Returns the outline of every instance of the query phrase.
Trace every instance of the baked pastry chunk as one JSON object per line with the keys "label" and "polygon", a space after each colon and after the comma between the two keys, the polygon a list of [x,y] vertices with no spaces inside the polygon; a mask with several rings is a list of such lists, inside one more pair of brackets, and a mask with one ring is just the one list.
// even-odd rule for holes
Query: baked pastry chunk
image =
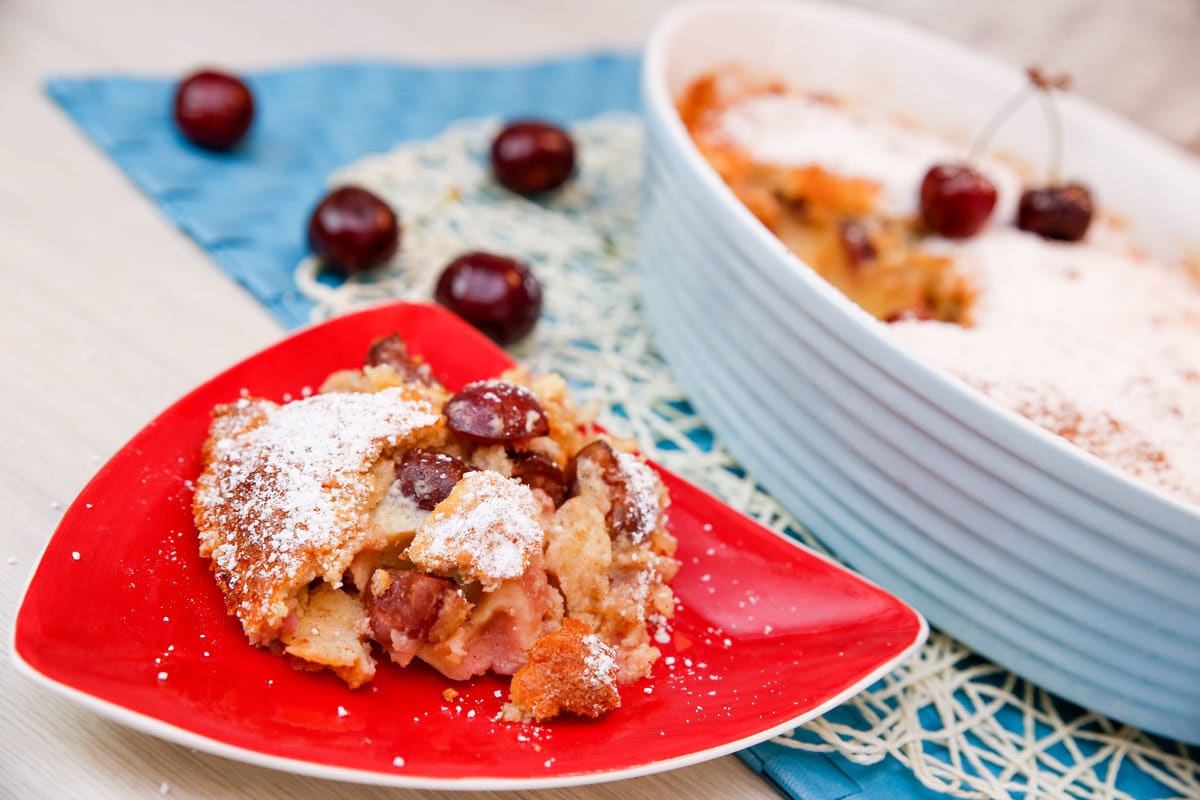
{"label": "baked pastry chunk", "polygon": [[512,676],[536,661],[514,689],[515,719],[543,719],[563,711],[594,717],[620,704],[616,686],[644,678],[659,655],[649,628],[673,615],[674,538],[664,529],[667,494],[658,476],[622,443],[599,434],[570,401],[562,378],[513,371],[450,394],[394,335],[373,344],[364,368],[333,373],[316,396],[281,405],[249,396],[215,409],[193,505],[202,555],[208,558],[229,612],[239,619],[250,643],[269,648],[303,670],[330,670],[354,689],[374,678],[377,652],[402,668],[418,659],[455,681],[490,672]]}
{"label": "baked pastry chunk", "polygon": [[559,630],[538,640],[530,651],[527,663],[514,675],[510,690],[510,700],[503,712],[504,718],[513,721],[543,720],[567,711],[580,716],[598,717],[621,705],[617,686],[617,664],[614,650],[580,620],[567,618]]}

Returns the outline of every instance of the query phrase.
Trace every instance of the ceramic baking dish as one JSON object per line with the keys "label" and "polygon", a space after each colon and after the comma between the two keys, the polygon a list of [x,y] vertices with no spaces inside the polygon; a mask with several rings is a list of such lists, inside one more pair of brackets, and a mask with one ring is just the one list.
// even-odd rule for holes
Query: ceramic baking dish
{"label": "ceramic baking dish", "polygon": [[[858,100],[951,134],[976,130],[1021,82],[1021,73],[926,33],[858,10],[812,3],[699,4],[679,8],[661,21],[647,48],[642,76],[647,132],[647,168],[639,261],[647,309],[662,351],[722,442],[819,537],[861,571],[906,598],[937,624],[994,660],[1071,700],[1156,732],[1192,741],[1200,736],[1200,512],[1129,477],[924,364],[892,343],[883,327],[813,273],[740,205],[692,145],[672,103],[689,81],[718,66],[741,63],[803,87]],[[1188,245],[1193,220],[1200,218],[1200,168],[1185,154],[1076,97],[1064,97],[1061,105],[1069,143],[1066,174],[1086,176],[1107,207],[1132,221],[1134,237],[1167,256]],[[996,146],[1035,163],[1043,157],[1046,133],[1040,112],[1032,105],[1005,125]]]}

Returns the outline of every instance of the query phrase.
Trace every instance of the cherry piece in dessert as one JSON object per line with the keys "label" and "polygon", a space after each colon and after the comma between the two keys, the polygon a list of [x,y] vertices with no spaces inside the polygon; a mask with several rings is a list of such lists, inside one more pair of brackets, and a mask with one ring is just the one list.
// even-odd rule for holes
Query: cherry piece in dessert
{"label": "cherry piece in dessert", "polygon": [[558,188],[570,178],[575,166],[575,145],[568,133],[561,128],[541,121],[528,120],[508,124],[494,139],[491,151],[492,168],[497,181],[512,192],[526,196],[537,194]]}
{"label": "cherry piece in dessert", "polygon": [[424,449],[414,449],[405,453],[395,461],[395,472],[402,494],[410,499],[422,510],[431,510],[449,495],[455,486],[469,470],[468,465],[448,454]]}
{"label": "cherry piece in dessert", "polygon": [[1094,213],[1094,206],[1092,196],[1088,188],[1078,183],[1029,189],[1022,193],[1018,208],[1017,225],[1020,229],[1037,234],[1046,239],[1074,242],[1081,240],[1090,226]]}
{"label": "cherry piece in dessert", "polygon": [[551,458],[543,454],[534,452],[510,453],[512,464],[512,477],[530,487],[542,490],[550,497],[556,507],[564,501],[568,488],[566,475]]}
{"label": "cherry piece in dessert", "polygon": [[524,264],[507,257],[476,251],[459,256],[445,268],[436,285],[435,299],[501,345],[517,342],[530,333],[536,324],[542,308],[542,292],[538,281]]}
{"label": "cherry piece in dessert", "polygon": [[379,266],[394,255],[399,245],[400,228],[397,216],[388,204],[368,190],[353,186],[343,186],[332,191],[322,199],[311,215],[308,226],[308,237],[311,248],[321,258],[347,272],[360,272]]}
{"label": "cherry piece in dessert", "polygon": [[937,234],[950,238],[967,238],[979,232],[988,220],[997,202],[997,189],[983,174],[964,163],[945,163],[933,166],[926,173],[921,184],[919,197],[921,215],[926,225]]}
{"label": "cherry piece in dessert", "polygon": [[180,130],[192,143],[209,150],[222,151],[231,149],[243,139],[251,126],[254,116],[254,102],[252,93],[245,83],[235,76],[214,70],[202,70],[189,75],[178,85],[174,100],[174,118]]}
{"label": "cherry piece in dessert", "polygon": [[524,387],[497,380],[485,380],[469,384],[448,400],[443,409],[450,430],[466,439],[487,444],[508,443],[545,435],[549,432],[549,424],[545,413],[533,392]]}
{"label": "cherry piece in dessert", "polygon": [[374,340],[369,347],[363,366],[391,366],[403,379],[431,385],[435,382],[429,365],[416,360],[409,355],[406,343],[400,335],[396,332]]}
{"label": "cherry piece in dessert", "polygon": [[435,624],[448,598],[455,595],[457,587],[454,581],[406,569],[387,567],[378,570],[362,594],[372,638],[383,646],[393,660],[405,667],[411,661]]}
{"label": "cherry piece in dessert", "polygon": [[581,463],[591,461],[600,471],[600,477],[608,488],[611,504],[606,517],[606,524],[610,536],[634,536],[640,531],[646,531],[651,525],[646,516],[647,510],[637,499],[629,484],[629,477],[621,468],[617,453],[609,443],[603,440],[596,440],[580,450],[573,459],[568,471],[573,490],[578,490],[578,471]]}
{"label": "cherry piece in dessert", "polygon": [[844,221],[839,226],[839,238],[848,263],[851,269],[858,269],[875,260],[877,253],[866,228],[860,223],[852,221]]}

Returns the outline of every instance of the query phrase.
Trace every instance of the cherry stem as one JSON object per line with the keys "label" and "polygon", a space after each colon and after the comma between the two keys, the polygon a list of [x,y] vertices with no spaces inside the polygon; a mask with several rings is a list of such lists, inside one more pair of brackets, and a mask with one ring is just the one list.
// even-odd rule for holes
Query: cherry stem
{"label": "cherry stem", "polygon": [[1043,108],[1045,112],[1050,138],[1050,146],[1048,172],[1048,184],[1057,185],[1061,176],[1063,153],[1063,141],[1062,122],[1050,90],[1041,90]]}
{"label": "cherry stem", "polygon": [[1061,117],[1052,96],[1055,90],[1063,91],[1069,88],[1072,79],[1066,73],[1055,76],[1048,75],[1036,66],[1027,69],[1028,82],[1007,99],[983,128],[968,151],[967,160],[972,163],[978,162],[992,142],[1002,125],[1025,101],[1031,92],[1038,92],[1041,96],[1050,138],[1050,148],[1048,160],[1048,182],[1053,185],[1058,183],[1061,174],[1063,155],[1063,131]]}
{"label": "cherry stem", "polygon": [[1002,125],[1025,101],[1028,97],[1033,84],[1025,84],[1008,98],[994,114],[976,137],[968,151],[967,160],[971,163],[976,163],[981,159]]}

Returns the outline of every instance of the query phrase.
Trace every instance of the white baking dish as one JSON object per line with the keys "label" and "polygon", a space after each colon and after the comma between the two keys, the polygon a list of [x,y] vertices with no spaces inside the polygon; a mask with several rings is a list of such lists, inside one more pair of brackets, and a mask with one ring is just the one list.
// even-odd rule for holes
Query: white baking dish
{"label": "white baking dish", "polygon": [[[646,53],[643,79],[648,155],[640,258],[647,309],[666,357],[721,439],[769,490],[792,508],[807,526],[860,570],[913,602],[931,620],[982,652],[1067,698],[1163,734],[1200,741],[1200,512],[1140,483],[919,362],[891,342],[881,326],[803,265],[738,203],[692,145],[672,106],[676,95],[699,74],[734,61],[772,73],[796,85],[860,100],[953,134],[977,129],[1022,79],[1018,71],[906,26],[856,10],[808,3],[696,4],[674,11],[659,24]],[[1086,176],[1108,208],[1129,217],[1137,237],[1167,254],[1185,245],[1200,211],[1200,168],[1184,154],[1076,97],[1061,104],[1070,144],[1066,174]],[[1029,108],[1006,125],[997,146],[1033,161],[1042,159],[1046,132],[1037,108]]]}

